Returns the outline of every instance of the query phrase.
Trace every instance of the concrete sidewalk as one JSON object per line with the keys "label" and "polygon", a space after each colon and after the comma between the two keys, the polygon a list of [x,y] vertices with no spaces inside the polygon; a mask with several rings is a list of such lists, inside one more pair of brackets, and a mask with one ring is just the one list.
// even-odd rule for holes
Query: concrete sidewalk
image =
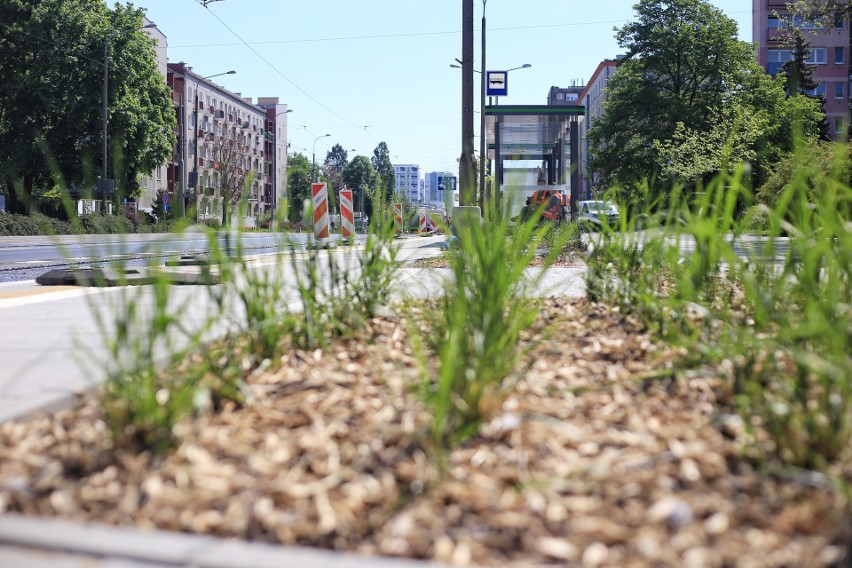
{"label": "concrete sidewalk", "polygon": [[[119,305],[123,290],[68,287],[41,287],[30,281],[0,284],[0,409],[0,423],[67,408],[103,381],[103,370],[92,364],[107,355],[103,337],[92,308],[98,306],[108,309]],[[406,568],[433,564],[397,559],[367,558],[321,550],[278,546],[159,531],[152,532],[6,514],[0,516],[0,566],[20,568],[173,568],[177,567],[232,568],[271,566],[298,566],[304,568],[395,567]],[[425,297],[437,294],[448,272],[440,269],[403,268],[396,284],[409,297]],[[584,266],[553,268],[545,274],[539,295],[585,295]],[[436,244],[443,238],[428,237],[401,241],[399,260],[403,262],[441,254]],[[201,322],[210,298],[200,287],[173,287],[178,302],[191,305],[187,316]]]}

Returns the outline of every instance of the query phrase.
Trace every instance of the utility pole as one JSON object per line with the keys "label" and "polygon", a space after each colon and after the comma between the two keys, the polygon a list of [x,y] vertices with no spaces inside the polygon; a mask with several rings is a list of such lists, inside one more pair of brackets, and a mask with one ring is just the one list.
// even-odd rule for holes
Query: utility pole
{"label": "utility pole", "polygon": [[474,47],[473,42],[474,0],[463,0],[462,20],[462,137],[459,178],[460,184],[460,206],[474,205],[476,201],[476,185],[473,160],[474,144],[473,87],[473,67]]}
{"label": "utility pole", "polygon": [[490,199],[490,192],[486,190],[486,174],[485,170],[487,162],[487,150],[484,109],[485,105],[486,81],[486,6],[487,0],[482,0],[481,47],[481,74],[480,113],[480,147],[479,170],[479,205],[484,213],[486,204]]}

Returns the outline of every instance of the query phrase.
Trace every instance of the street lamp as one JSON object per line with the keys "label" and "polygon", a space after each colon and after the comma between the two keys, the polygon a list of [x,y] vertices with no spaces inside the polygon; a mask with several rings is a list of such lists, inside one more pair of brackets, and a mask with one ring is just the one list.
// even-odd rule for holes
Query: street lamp
{"label": "street lamp", "polygon": [[316,138],[313,143],[312,160],[312,170],[314,179],[312,180],[317,183],[317,174],[315,164],[315,148],[316,142],[321,138],[328,137],[332,136],[329,134],[325,134],[317,137]]}
{"label": "street lamp", "polygon": [[484,113],[486,84],[486,12],[485,12],[487,0],[482,0],[483,8],[481,30],[481,67],[480,120],[480,157],[479,172],[480,190],[479,199],[480,210],[484,213],[485,202],[490,196],[486,195],[485,182],[486,149],[485,130],[485,117]]}
{"label": "street lamp", "polygon": [[114,37],[150,28],[156,27],[155,23],[149,23],[139,28],[120,30],[107,34],[104,39],[104,68],[102,102],[102,176],[101,187],[104,197],[104,201],[106,204],[108,165],[108,142],[107,138],[108,124],[108,93],[109,71],[109,40]]}
{"label": "street lamp", "polygon": [[[199,90],[200,81],[224,75],[232,75],[236,73],[235,69],[207,76],[200,77],[196,80],[194,102],[194,116],[195,128],[194,147],[193,188],[198,184],[198,146],[199,124],[198,118],[199,96],[198,90]],[[183,189],[183,184],[180,184],[178,202],[178,211],[181,218],[185,217],[185,199]]]}

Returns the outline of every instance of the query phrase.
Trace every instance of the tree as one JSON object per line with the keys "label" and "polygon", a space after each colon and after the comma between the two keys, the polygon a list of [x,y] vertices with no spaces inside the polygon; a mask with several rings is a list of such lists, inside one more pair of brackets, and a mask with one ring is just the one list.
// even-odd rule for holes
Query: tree
{"label": "tree", "polygon": [[[638,19],[616,31],[617,40],[628,53],[609,82],[609,98],[604,116],[593,123],[589,136],[592,149],[592,169],[601,173],[604,185],[628,188],[639,182],[658,179],[670,188],[672,179],[689,182],[712,175],[722,164],[739,165],[738,160],[753,158],[757,163],[753,173],[758,176],[766,176],[765,159],[788,146],[797,121],[804,132],[813,133],[815,106],[792,96],[788,103],[783,86],[783,79],[773,80],[757,65],[752,45],[737,40],[737,24],[705,0],[642,0],[636,7]],[[714,154],[710,145],[724,141],[728,149]]]}
{"label": "tree", "polygon": [[311,174],[312,168],[311,161],[304,155],[300,153],[293,153],[288,158],[287,183],[289,208],[288,213],[288,217],[291,222],[296,223],[301,219],[305,200],[311,198]]}
{"label": "tree", "polygon": [[343,180],[346,185],[353,190],[353,204],[358,210],[367,212],[368,217],[373,217],[373,201],[372,197],[376,189],[379,182],[379,176],[369,159],[364,156],[359,155],[354,158],[345,168],[343,172]]}
{"label": "tree", "polygon": [[384,193],[385,202],[391,203],[396,187],[395,171],[393,165],[390,160],[389,151],[386,143],[382,140],[374,150],[374,154],[371,160],[372,165],[378,174],[381,188]]}
{"label": "tree", "polygon": [[791,0],[788,5],[799,19],[811,22],[815,22],[826,21],[831,22],[837,19],[848,20],[852,19],[852,4],[847,0],[799,0],[795,1]]}
{"label": "tree", "polygon": [[326,178],[331,185],[336,195],[342,187],[342,174],[348,162],[348,155],[346,150],[339,144],[335,144],[327,154],[323,166],[323,172]]}
{"label": "tree", "polygon": [[[794,28],[793,32],[789,39],[792,53],[792,59],[784,63],[782,70],[787,80],[786,90],[789,95],[798,94],[814,98],[819,101],[821,109],[825,104],[825,96],[816,93],[819,83],[814,77],[813,72],[816,66],[806,64],[811,52],[810,43],[804,36],[800,29]],[[820,140],[831,141],[830,129],[824,115],[820,125]]]}
{"label": "tree", "polygon": [[109,44],[109,139],[111,154],[109,175],[115,178],[120,191],[127,195],[138,188],[137,177],[165,162],[173,150],[175,117],[168,86],[156,66],[155,41],[139,30],[143,24],[143,9],[118,5],[111,11],[102,0],[6,0],[0,4],[0,76],[4,77],[0,85],[0,185],[7,193],[10,209],[20,211],[29,209],[34,188],[60,184],[65,192],[72,183],[83,188],[91,188],[101,172],[103,58],[105,42]]}
{"label": "tree", "polygon": [[230,222],[230,215],[233,208],[250,188],[254,182],[254,177],[248,166],[250,160],[248,148],[241,143],[238,138],[219,137],[214,144],[213,148],[214,168],[216,172],[216,188],[223,201],[223,210],[222,223],[224,227]]}

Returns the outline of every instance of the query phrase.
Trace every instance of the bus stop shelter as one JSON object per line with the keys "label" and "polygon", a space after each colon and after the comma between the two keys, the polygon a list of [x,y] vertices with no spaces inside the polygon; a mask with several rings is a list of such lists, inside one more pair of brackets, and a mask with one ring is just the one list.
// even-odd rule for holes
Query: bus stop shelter
{"label": "bus stop shelter", "polygon": [[[489,106],[484,108],[488,154],[491,161],[491,174],[499,191],[507,198],[523,201],[523,195],[540,188],[541,185],[554,186],[570,194],[572,215],[576,213],[576,204],[580,196],[579,151],[579,121],[586,111],[584,106],[519,105]],[[541,163],[541,176],[535,183],[515,182],[505,176],[506,161],[536,161]]]}

